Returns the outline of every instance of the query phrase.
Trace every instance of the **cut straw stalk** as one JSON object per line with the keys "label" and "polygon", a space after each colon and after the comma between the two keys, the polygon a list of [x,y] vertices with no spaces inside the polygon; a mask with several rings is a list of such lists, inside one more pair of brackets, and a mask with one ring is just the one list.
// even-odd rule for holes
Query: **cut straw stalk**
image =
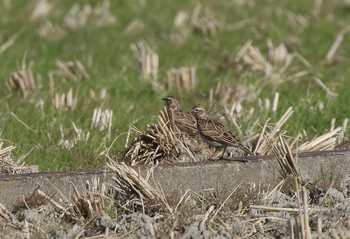
{"label": "cut straw stalk", "polygon": [[38,19],[39,18],[47,16],[51,12],[53,5],[54,4],[46,0],[38,0],[31,14],[30,19],[30,20],[34,21]]}
{"label": "cut straw stalk", "polygon": [[[267,42],[268,52],[267,57],[263,56],[259,48],[253,46],[251,40],[248,40],[243,46],[237,53],[234,59],[234,62],[239,64],[240,63],[248,67],[252,71],[261,72],[267,77],[275,75],[279,76],[283,74],[288,68],[291,64],[294,58],[295,58],[295,54],[289,53],[285,44],[279,44],[278,46],[274,46],[270,38]],[[281,77],[277,77],[278,79]]]}
{"label": "cut straw stalk", "polygon": [[195,67],[181,67],[179,68],[171,68],[171,69],[167,71],[167,89],[170,91],[176,89],[182,89],[187,91],[195,88],[196,86],[196,71]]}
{"label": "cut straw stalk", "polygon": [[272,148],[272,151],[276,158],[280,166],[283,173],[283,178],[285,179],[289,177],[291,175],[296,178],[297,178],[301,181],[299,170],[289,145],[287,143],[282,135],[280,135],[276,143],[275,142]]}
{"label": "cut straw stalk", "polygon": [[350,32],[350,26],[346,26],[338,33],[331,47],[327,53],[326,58],[326,62],[329,64],[331,64],[334,60],[336,53],[344,39],[344,35]]}
{"label": "cut straw stalk", "polygon": [[13,45],[13,44],[23,31],[24,28],[22,28],[22,29],[18,31],[14,34],[4,43],[0,46],[0,54],[2,54],[4,52]]}
{"label": "cut straw stalk", "polygon": [[328,52],[326,56],[326,61],[329,65],[330,64],[334,61],[334,58],[336,54],[336,52],[340,46],[344,39],[344,35],[338,35],[335,40]]}
{"label": "cut straw stalk", "polygon": [[167,113],[165,107],[164,109],[157,118],[157,124],[147,125],[147,129],[146,132],[141,132],[140,130],[136,130],[137,136],[127,153],[125,155],[126,158],[130,159],[132,165],[143,163],[145,164],[154,163],[158,160],[171,157],[177,157],[180,152],[188,150],[186,148],[182,148],[184,144],[179,144],[180,139],[179,137],[178,130],[175,126],[175,131],[173,130]]}
{"label": "cut straw stalk", "polygon": [[[299,209],[300,208],[286,208],[274,207],[262,205],[250,205],[249,207],[250,209],[254,209],[271,212],[286,212],[296,214],[300,212]],[[307,209],[309,213],[317,213],[321,211],[323,209],[309,208]],[[326,211],[326,209],[323,210]]]}
{"label": "cut straw stalk", "polygon": [[97,108],[98,109],[94,109],[93,114],[91,126],[91,128],[99,128],[100,131],[107,129],[108,129],[109,134],[112,126],[112,124],[113,110],[106,109],[104,110]]}
{"label": "cut straw stalk", "polygon": [[245,43],[240,49],[235,56],[234,61],[236,62],[240,61],[243,56],[247,51],[250,46],[251,46],[253,41],[250,39],[245,42]]}
{"label": "cut straw stalk", "polygon": [[[0,160],[4,159],[10,156],[11,155],[13,150],[17,148],[16,147],[11,145],[12,146],[5,147],[7,148],[0,149]],[[1,144],[0,146],[1,148]]]}
{"label": "cut straw stalk", "polygon": [[118,185],[125,186],[130,189],[132,189],[137,193],[140,198],[152,199],[159,198],[159,195],[157,191],[143,178],[132,168],[128,166],[124,163],[118,164],[111,162],[106,164],[108,165],[107,166],[116,173],[116,177],[113,177],[113,179]]}
{"label": "cut straw stalk", "polygon": [[156,85],[157,85],[158,73],[159,61],[159,57],[151,48],[145,41],[140,41],[135,44],[131,44],[131,48],[138,62],[139,70],[140,80],[144,82],[150,82]]}
{"label": "cut straw stalk", "polygon": [[336,118],[332,118],[331,121],[330,131],[333,131],[335,127]]}
{"label": "cut straw stalk", "polygon": [[71,215],[70,214],[66,209],[65,207],[64,207],[53,199],[51,196],[49,196],[45,193],[39,189],[36,189],[36,193],[44,198],[49,202],[56,208],[62,211],[66,211],[65,212],[67,215]]}
{"label": "cut straw stalk", "polygon": [[342,143],[343,142],[345,138],[345,134],[346,130],[349,120],[347,117],[346,119],[344,119],[342,126],[341,132],[339,134],[338,140],[338,144]]}
{"label": "cut straw stalk", "polygon": [[71,87],[67,93],[55,93],[53,99],[53,104],[55,109],[59,111],[73,111],[75,108],[77,104],[77,96],[75,96],[74,97],[72,88]]}
{"label": "cut straw stalk", "polygon": [[328,96],[334,97],[338,95],[338,94],[335,93],[330,90],[318,77],[315,77],[314,79],[317,84],[326,92]]}
{"label": "cut straw stalk", "polygon": [[271,131],[270,136],[270,138],[273,138],[277,132],[279,132],[282,127],[285,123],[290,117],[294,112],[292,107],[289,107],[282,117],[278,120],[275,126]]}
{"label": "cut straw stalk", "polygon": [[[315,139],[308,142],[306,142],[298,147],[297,150],[298,151],[315,151],[321,148],[325,148],[329,149],[333,147],[334,147],[335,141],[336,140],[332,140],[333,137],[340,132],[342,128],[340,127],[339,127],[334,130],[330,131],[330,132],[316,138]],[[319,146],[322,142],[323,144],[321,147]]]}
{"label": "cut straw stalk", "polygon": [[22,67],[24,68],[12,74],[10,78],[7,80],[6,84],[9,89],[13,91],[20,91],[25,98],[29,93],[30,93],[36,90],[37,88],[33,73],[31,69],[31,68]]}
{"label": "cut straw stalk", "polygon": [[65,62],[58,60],[56,60],[56,65],[59,69],[56,71],[51,72],[51,74],[61,77],[67,80],[70,79],[77,81],[84,79],[88,79],[89,75],[80,60],[71,61]]}
{"label": "cut straw stalk", "polygon": [[109,9],[110,5],[110,0],[104,0],[100,2],[99,0],[100,4],[93,6],[89,4],[80,5],[79,3],[74,4],[66,16],[64,16],[64,26],[71,30],[76,30],[82,28],[86,26],[95,28],[99,28],[112,25],[116,22],[116,17],[112,14],[111,14]]}
{"label": "cut straw stalk", "polygon": [[310,239],[312,238],[311,234],[311,230],[309,224],[309,215],[308,208],[307,193],[305,187],[300,185],[300,181],[296,178],[295,179],[295,192],[298,204],[299,211],[300,227],[301,238]]}
{"label": "cut straw stalk", "polygon": [[272,108],[272,112],[276,112],[278,104],[279,98],[279,93],[277,92],[275,92],[273,104]]}
{"label": "cut straw stalk", "polygon": [[311,239],[312,238],[311,233],[311,229],[309,223],[309,214],[308,205],[307,192],[305,186],[302,187],[303,205],[303,209],[304,221],[305,225],[304,225],[306,237],[304,238],[309,239]]}
{"label": "cut straw stalk", "polygon": [[260,134],[256,145],[253,151],[254,154],[258,154],[262,155],[266,154],[269,150],[266,146],[272,143],[268,141],[270,141],[275,138],[276,133],[279,132],[284,124],[290,117],[293,113],[293,109],[291,106],[278,121],[275,125],[270,131],[269,133],[266,132],[268,125],[269,119],[266,121]]}
{"label": "cut straw stalk", "polygon": [[294,179],[295,187],[295,193],[297,198],[298,206],[298,210],[295,212],[299,213],[300,227],[299,226],[300,237],[303,238],[311,239],[311,230],[309,224],[309,213],[307,195],[306,188],[302,184],[303,181],[301,177],[295,160],[291,152],[290,148],[288,144],[280,134],[278,142],[274,144],[273,151],[276,158],[281,168],[284,173],[283,177],[286,178],[291,175]]}

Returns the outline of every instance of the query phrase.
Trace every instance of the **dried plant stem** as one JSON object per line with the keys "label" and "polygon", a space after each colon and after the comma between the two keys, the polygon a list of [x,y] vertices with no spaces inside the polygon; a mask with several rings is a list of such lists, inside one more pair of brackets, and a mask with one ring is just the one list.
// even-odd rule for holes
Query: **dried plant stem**
{"label": "dried plant stem", "polygon": [[[340,132],[342,128],[340,127],[339,127],[334,130],[330,131],[330,132],[318,137],[314,139],[309,142],[306,142],[298,147],[297,150],[300,151],[314,151],[318,149],[319,151],[320,147],[319,145],[323,142],[326,142],[326,148],[330,148],[335,145],[334,144],[336,140],[332,137],[335,135]],[[325,147],[324,145],[323,148]]]}
{"label": "dried plant stem", "polygon": [[[250,205],[249,208],[254,209],[265,211],[272,212],[282,212],[295,213],[299,213],[299,208],[285,208],[275,207],[260,205]],[[320,209],[310,208],[308,210],[309,213],[316,213],[320,211]]]}
{"label": "dried plant stem", "polygon": [[20,123],[24,126],[25,126],[25,128],[32,132],[36,132],[31,128],[24,122],[20,119],[18,117],[15,113],[11,112],[10,111],[10,115],[13,117]]}
{"label": "dried plant stem", "polygon": [[326,62],[329,64],[333,62],[334,61],[334,57],[336,53],[336,52],[343,41],[344,39],[344,35],[338,35],[335,40],[328,52],[326,56]]}
{"label": "dried plant stem", "polygon": [[159,195],[155,189],[144,179],[132,168],[128,166],[124,163],[118,164],[111,162],[106,165],[112,170],[117,173],[117,177],[113,177],[113,180],[119,184],[125,184],[130,188],[131,188],[136,192],[137,192],[140,198],[143,197],[150,199],[159,198]]}
{"label": "dried plant stem", "polygon": [[60,204],[54,200],[53,199],[53,198],[49,196],[39,189],[37,189],[36,192],[39,195],[43,197],[47,200],[55,207],[60,210],[65,211],[67,212],[65,213],[69,215],[71,214],[67,211],[66,210],[66,208],[65,208]]}
{"label": "dried plant stem", "polygon": [[270,138],[273,138],[277,132],[279,132],[281,128],[284,124],[290,117],[293,113],[294,112],[292,107],[289,107],[282,117],[279,119],[275,126],[271,131],[270,136]]}
{"label": "dried plant stem", "polygon": [[279,94],[280,93],[276,92],[274,98],[272,109],[272,112],[276,112],[278,104],[279,98]]}
{"label": "dried plant stem", "polygon": [[321,218],[318,218],[317,221],[317,229],[318,239],[322,239],[323,238],[322,234],[323,236],[322,229],[322,222]]}
{"label": "dried plant stem", "polygon": [[24,28],[18,31],[14,34],[4,43],[0,46],[0,54],[2,54],[4,52],[13,45],[13,44],[20,35],[23,32]]}
{"label": "dried plant stem", "polygon": [[314,79],[317,84],[326,92],[328,96],[334,97],[338,95],[337,94],[331,91],[318,77],[315,77]]}
{"label": "dried plant stem", "polygon": [[304,221],[305,225],[304,226],[306,237],[304,238],[309,239],[313,238],[312,237],[311,234],[311,231],[309,223],[309,212],[308,207],[307,192],[305,187],[303,185],[302,187],[303,205],[303,209]]}

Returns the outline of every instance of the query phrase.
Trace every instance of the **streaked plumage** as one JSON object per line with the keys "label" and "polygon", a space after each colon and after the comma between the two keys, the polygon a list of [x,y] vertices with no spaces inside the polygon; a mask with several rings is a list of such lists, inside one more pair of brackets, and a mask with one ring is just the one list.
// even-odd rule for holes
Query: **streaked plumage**
{"label": "streaked plumage", "polygon": [[195,116],[197,123],[197,128],[200,136],[208,145],[213,147],[217,150],[224,149],[221,158],[222,158],[225,152],[226,148],[231,146],[239,148],[249,154],[252,154],[252,152],[240,142],[238,138],[229,130],[222,124],[209,116],[205,109],[202,105],[197,105],[191,109],[191,113]]}
{"label": "streaked plumage", "polygon": [[172,126],[176,125],[179,130],[183,132],[185,132],[192,135],[197,134],[197,132],[196,121],[194,117],[191,113],[183,111],[180,108],[179,101],[173,96],[168,96],[161,99],[165,101],[165,102],[167,110]]}

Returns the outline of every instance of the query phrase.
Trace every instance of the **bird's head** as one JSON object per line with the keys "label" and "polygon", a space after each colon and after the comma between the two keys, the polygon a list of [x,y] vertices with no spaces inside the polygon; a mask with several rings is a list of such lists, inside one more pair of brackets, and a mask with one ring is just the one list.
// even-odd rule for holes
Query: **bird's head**
{"label": "bird's head", "polygon": [[176,110],[180,109],[179,102],[174,96],[168,96],[161,99],[164,100],[166,105],[168,109],[175,110]]}
{"label": "bird's head", "polygon": [[206,117],[206,111],[204,107],[200,104],[198,104],[192,108],[190,112],[198,119],[202,119]]}

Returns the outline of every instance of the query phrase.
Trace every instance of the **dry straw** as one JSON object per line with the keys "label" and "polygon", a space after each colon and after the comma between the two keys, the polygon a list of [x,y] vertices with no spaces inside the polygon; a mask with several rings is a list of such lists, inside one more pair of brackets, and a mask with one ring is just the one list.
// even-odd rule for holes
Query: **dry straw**
{"label": "dry straw", "polygon": [[3,147],[3,142],[0,141],[0,175],[10,175],[15,174],[28,173],[37,172],[38,170],[36,166],[29,166],[27,165],[23,162],[24,158],[28,155],[24,155],[20,157],[17,161],[14,161],[12,157],[12,153],[16,148],[16,147],[12,145],[5,147]]}
{"label": "dry straw", "polygon": [[335,39],[335,40],[327,53],[326,58],[325,56],[326,63],[331,64],[335,62],[337,57],[336,58],[337,54],[336,54],[340,46],[344,39],[345,34],[349,33],[350,31],[350,27],[348,26],[347,26],[341,30],[337,35]]}
{"label": "dry straw", "polygon": [[36,33],[40,38],[45,39],[54,40],[58,40],[64,37],[67,33],[64,29],[57,25],[55,25],[51,22],[50,21],[46,21],[40,25],[36,31]]}
{"label": "dry straw", "polygon": [[312,140],[306,142],[299,146],[296,150],[299,151],[317,151],[330,150],[334,149],[336,141],[336,137],[339,132],[340,132],[342,128],[340,127],[337,128],[327,133]]}
{"label": "dry straw", "polygon": [[78,97],[73,95],[73,90],[70,88],[67,93],[55,93],[53,99],[53,105],[56,111],[73,111],[75,108],[77,104],[77,99]]}
{"label": "dry straw", "polygon": [[101,131],[106,130],[107,128],[108,133],[108,137],[110,137],[112,126],[113,110],[97,108],[95,110],[94,108],[92,119],[91,128],[97,128]]}
{"label": "dry straw", "polygon": [[[277,139],[271,140],[271,138],[267,140],[272,149],[272,153],[273,153],[279,165],[282,178],[282,184],[284,184],[291,181],[294,185],[294,193],[297,199],[298,208],[277,208],[266,206],[249,206],[251,208],[268,211],[279,211],[284,212],[297,213],[297,216],[290,219],[291,225],[289,228],[290,235],[291,235],[293,239],[295,235],[297,239],[298,238],[304,238],[311,239],[311,231],[309,223],[309,214],[310,210],[308,206],[307,194],[305,186],[295,159],[290,146],[283,135],[279,135]],[[275,194],[278,191],[273,190]]]}
{"label": "dry straw", "polygon": [[53,8],[53,3],[48,1],[49,0],[38,0],[33,10],[32,11],[30,18],[33,21],[38,20],[36,19],[42,18],[48,16],[51,12]]}
{"label": "dry straw", "polygon": [[66,82],[71,81],[69,80],[78,81],[89,78],[89,75],[80,60],[69,61],[65,62],[60,60],[56,60],[56,65],[58,69],[50,72],[49,75],[50,79],[53,79],[53,77],[57,77],[63,79],[65,83]]}
{"label": "dry straw", "polygon": [[204,13],[201,17],[200,14],[202,10],[202,6],[199,2],[196,6],[191,17],[192,26],[194,30],[195,31],[199,32],[204,36],[209,36],[216,35],[219,31],[222,25],[217,19],[214,15],[214,14],[210,9],[206,9],[205,8]]}
{"label": "dry straw", "polygon": [[126,158],[130,160],[131,165],[155,163],[158,160],[168,157],[172,158],[178,156],[181,150],[181,146],[178,144],[178,140],[176,135],[172,129],[169,121],[169,117],[165,110],[160,112],[160,114],[157,118],[157,123],[155,124],[148,125],[146,131],[142,132],[136,129],[137,136],[134,140],[131,146],[125,155]]}
{"label": "dry straw", "polygon": [[289,53],[285,45],[281,44],[275,47],[270,39],[267,41],[268,51],[267,57],[263,56],[260,50],[252,45],[252,40],[248,40],[236,55],[234,59],[235,62],[243,64],[244,68],[248,68],[252,71],[261,72],[267,77],[274,75],[281,75],[285,73],[285,72],[291,64],[294,58],[294,54]]}
{"label": "dry straw", "polygon": [[[60,128],[60,133],[61,137],[59,141],[58,140],[58,145],[63,148],[70,149],[74,147],[79,142],[85,142],[89,140],[90,136],[90,132],[88,131],[83,131],[82,129],[78,128],[74,122],[72,122],[72,128],[74,128],[67,133],[65,129],[64,129],[62,125],[60,125],[59,130]],[[73,134],[72,132],[73,130]]]}
{"label": "dry straw", "polygon": [[6,83],[7,86],[10,90],[15,92],[18,91],[25,97],[36,90],[37,88],[33,73],[31,69],[25,66],[20,70],[18,71],[13,73]]}
{"label": "dry straw", "polygon": [[1,45],[0,46],[0,54],[4,52],[12,46],[16,40],[20,35],[23,31],[24,30],[20,30],[14,34],[5,42]]}
{"label": "dry straw", "polygon": [[193,67],[182,67],[178,68],[173,68],[167,71],[167,90],[170,91],[175,90],[175,89],[188,91],[194,89],[196,86],[196,69]]}
{"label": "dry straw", "polygon": [[140,79],[143,82],[149,82],[155,87],[159,86],[157,81],[158,77],[159,57],[157,53],[155,53],[153,49],[144,41],[140,41],[135,44],[131,44],[131,48],[138,62],[139,73]]}
{"label": "dry straw", "polygon": [[116,17],[109,11],[110,5],[110,0],[104,0],[97,5],[93,7],[89,4],[82,5],[81,7],[79,3],[74,4],[67,15],[64,18],[64,26],[71,30],[75,30],[81,28],[87,27],[92,28],[100,28],[110,26],[116,23]]}
{"label": "dry straw", "polygon": [[20,222],[13,213],[0,203],[0,226],[2,225],[6,225],[7,227],[11,227],[16,229],[16,230],[24,232],[25,230],[23,223]]}
{"label": "dry straw", "polygon": [[116,184],[116,188],[118,192],[127,195],[129,199],[133,195],[134,195],[141,200],[137,203],[141,205],[142,200],[153,200],[160,197],[159,193],[138,173],[132,168],[124,163],[119,164],[112,161],[106,165],[113,171],[117,174],[112,178]]}

